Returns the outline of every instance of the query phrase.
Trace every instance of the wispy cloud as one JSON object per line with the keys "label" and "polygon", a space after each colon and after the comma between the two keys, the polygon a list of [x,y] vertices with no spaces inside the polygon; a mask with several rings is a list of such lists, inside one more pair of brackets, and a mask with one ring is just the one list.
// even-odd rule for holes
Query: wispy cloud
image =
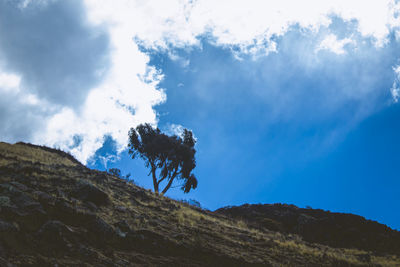
{"label": "wispy cloud", "polygon": [[396,66],[393,70],[395,75],[395,79],[392,86],[391,91],[392,96],[394,101],[395,102],[397,103],[399,99],[400,95],[400,66]]}

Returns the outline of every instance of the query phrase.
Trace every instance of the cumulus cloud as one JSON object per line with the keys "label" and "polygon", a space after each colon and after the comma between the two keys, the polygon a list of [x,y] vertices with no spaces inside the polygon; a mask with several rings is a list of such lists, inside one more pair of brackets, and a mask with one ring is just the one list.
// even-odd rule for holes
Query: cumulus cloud
{"label": "cumulus cloud", "polygon": [[344,47],[351,44],[355,45],[355,41],[349,38],[345,38],[340,40],[337,39],[336,35],[332,34],[329,34],[320,44],[317,48],[316,51],[323,50],[329,50],[339,55],[347,53],[346,52]]}
{"label": "cumulus cloud", "polygon": [[156,115],[152,107],[166,99],[163,91],[157,89],[157,84],[162,77],[159,71],[147,65],[148,57],[140,51],[132,39],[133,35],[123,31],[121,24],[108,27],[101,24],[95,25],[88,20],[82,1],[14,1],[1,1],[0,16],[0,88],[2,96],[0,114],[3,125],[0,133],[2,140],[9,141],[25,140],[57,147],[71,152],[84,163],[103,143],[105,135],[111,135],[117,142],[119,151],[125,145],[129,128],[140,122],[156,123]]}
{"label": "cumulus cloud", "polygon": [[91,87],[99,82],[99,73],[106,68],[108,41],[107,35],[99,28],[95,28],[88,25],[85,20],[85,13],[79,1],[52,1],[45,5],[40,1],[36,4],[24,4],[22,8],[10,1],[0,1],[0,34],[1,38],[0,47],[0,61],[5,69],[21,75],[21,82],[27,90],[41,98],[55,104],[74,106],[79,106],[85,99]]}
{"label": "cumulus cloud", "polygon": [[[400,5],[393,0],[357,1],[342,0],[322,1],[316,0],[294,1],[284,0],[276,2],[212,0],[134,1],[122,0],[118,1],[82,0],[61,1],[53,0],[29,1],[14,1],[0,0],[0,87],[1,97],[0,116],[4,126],[0,131],[0,137],[7,141],[25,140],[57,147],[70,151],[82,162],[86,162],[104,142],[104,136],[111,136],[120,152],[126,145],[128,128],[143,122],[157,123],[157,115],[153,107],[166,101],[166,93],[158,86],[163,77],[162,70],[149,66],[149,57],[143,49],[167,52],[184,66],[189,67],[191,62],[174,53],[175,48],[189,49],[194,46],[200,47],[204,39],[214,45],[229,48],[238,60],[244,55],[252,55],[254,59],[273,53],[279,53],[280,49],[277,39],[285,35],[293,26],[316,33],[332,24],[332,17],[337,16],[347,22],[356,21],[356,30],[362,37],[371,39],[377,48],[386,45],[392,32],[397,32],[400,25],[399,13]],[[328,32],[324,40],[315,49],[328,49],[337,54],[344,54],[348,45],[359,45],[350,36],[340,37],[334,32]],[[393,98],[398,98],[398,90],[392,87]]]}
{"label": "cumulus cloud", "polygon": [[192,1],[140,1],[134,2],[128,1],[110,2],[104,1],[99,6],[98,1],[88,0],[85,2],[97,9],[93,14],[93,18],[97,20],[102,17],[118,17],[110,15],[110,11],[118,13],[120,18],[129,21],[133,25],[140,25],[135,33],[143,45],[154,48],[166,49],[170,46],[181,47],[199,44],[199,37],[207,35],[218,45],[233,46],[247,53],[254,53],[260,50],[265,51],[274,51],[274,37],[283,35],[293,25],[298,25],[303,28],[309,28],[316,31],[322,26],[330,25],[332,15],[336,15],[347,21],[356,20],[358,24],[358,30],[362,35],[373,38],[378,46],[383,45],[387,40],[390,31],[400,25],[398,14],[400,4],[392,0],[357,1],[335,0],[328,1],[308,0],[297,2],[286,0],[272,3],[264,1],[231,1],[227,0],[217,1],[206,0]]}
{"label": "cumulus cloud", "polygon": [[[0,121],[2,122],[2,126],[0,130],[0,134],[3,140],[26,140],[36,131],[42,126],[42,119],[46,114],[47,108],[45,104],[32,94],[23,92],[20,87],[21,81],[21,77],[13,73],[5,72],[0,69]],[[27,122],[33,123],[27,127],[26,126]]]}

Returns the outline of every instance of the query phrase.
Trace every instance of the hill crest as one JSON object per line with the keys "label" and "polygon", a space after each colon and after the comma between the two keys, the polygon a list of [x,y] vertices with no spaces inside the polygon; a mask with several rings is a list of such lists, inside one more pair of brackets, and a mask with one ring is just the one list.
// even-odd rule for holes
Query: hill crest
{"label": "hill crest", "polygon": [[399,255],[378,251],[368,251],[356,248],[336,248],[326,245],[304,240],[302,236],[292,233],[263,227],[245,218],[238,218],[228,212],[203,210],[169,198],[155,195],[151,192],[104,172],[88,169],[68,154],[58,150],[22,143],[13,144],[0,143],[0,265],[9,266],[83,266],[134,266],[138,265],[193,266],[217,265],[230,266],[395,266],[400,263]]}

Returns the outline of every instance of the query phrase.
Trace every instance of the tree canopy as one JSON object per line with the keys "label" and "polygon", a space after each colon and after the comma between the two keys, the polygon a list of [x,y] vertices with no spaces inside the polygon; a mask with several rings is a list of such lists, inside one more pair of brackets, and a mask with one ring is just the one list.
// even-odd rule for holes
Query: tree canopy
{"label": "tree canopy", "polygon": [[131,128],[129,132],[129,153],[134,159],[138,156],[145,161],[146,168],[150,168],[153,180],[154,190],[158,195],[160,184],[165,181],[167,183],[161,193],[164,195],[176,180],[182,182],[181,189],[186,193],[197,187],[197,180],[192,171],[196,166],[195,155],[196,151],[194,147],[196,142],[191,131],[184,128],[182,136],[173,135],[169,136],[161,132],[158,128],[154,128],[149,124],[141,124],[135,128]]}

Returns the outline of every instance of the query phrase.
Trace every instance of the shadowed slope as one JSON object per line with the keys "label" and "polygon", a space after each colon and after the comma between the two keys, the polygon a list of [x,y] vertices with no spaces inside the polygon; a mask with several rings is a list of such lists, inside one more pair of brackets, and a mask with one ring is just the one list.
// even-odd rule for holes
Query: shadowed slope
{"label": "shadowed slope", "polygon": [[226,266],[328,266],[397,265],[400,261],[398,257],[390,255],[378,255],[355,249],[340,249],[303,241],[298,235],[278,233],[264,228],[258,228],[239,220],[188,205],[150,192],[104,172],[89,169],[79,163],[66,153],[51,149],[21,143],[13,145],[0,142],[0,265],[33,266],[41,265],[46,266],[128,266],[142,265],[191,266],[217,265]]}
{"label": "shadowed slope", "polygon": [[253,205],[246,204],[238,207],[227,207],[219,209],[215,212],[227,215],[232,218],[244,220],[250,226],[259,229],[265,228],[285,233],[299,234],[305,241],[324,244],[332,247],[355,248],[382,253],[390,253],[400,255],[400,232],[392,229],[375,221],[367,220],[363,217],[357,215],[342,213],[337,213],[315,209],[309,209],[299,208],[293,205],[281,204],[275,204]]}

